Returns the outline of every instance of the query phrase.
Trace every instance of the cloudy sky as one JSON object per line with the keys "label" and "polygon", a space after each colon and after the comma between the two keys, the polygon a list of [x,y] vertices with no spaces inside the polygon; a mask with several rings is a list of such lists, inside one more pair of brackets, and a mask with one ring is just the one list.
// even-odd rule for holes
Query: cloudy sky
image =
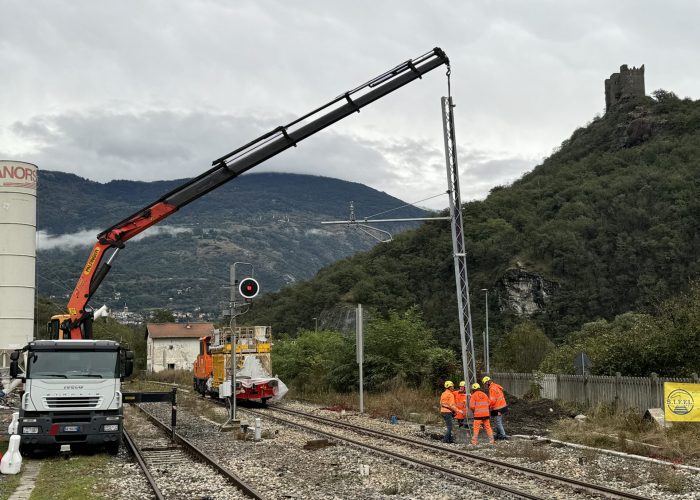
{"label": "cloudy sky", "polygon": [[[646,93],[662,88],[696,99],[700,97],[700,29],[700,1],[565,1],[561,0],[437,1],[265,1],[199,0],[52,1],[0,0],[0,158],[34,162],[42,169],[67,171],[102,182],[114,179],[152,180],[191,177],[207,169],[211,161],[253,138],[304,113],[405,60],[439,46],[451,57],[463,200],[482,198],[491,187],[510,182],[535,166],[576,129],[604,111],[604,80],[622,64],[646,66]],[[253,170],[282,171],[330,176],[360,182],[410,202],[446,191],[439,98],[447,93],[444,71],[439,69]],[[445,208],[448,199],[444,195],[421,204],[434,208]]]}

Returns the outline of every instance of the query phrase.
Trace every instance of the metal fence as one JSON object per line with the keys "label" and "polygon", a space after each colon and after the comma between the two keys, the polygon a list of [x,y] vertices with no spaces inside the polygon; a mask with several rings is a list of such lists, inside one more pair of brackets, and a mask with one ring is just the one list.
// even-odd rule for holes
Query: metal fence
{"label": "metal fence", "polygon": [[662,378],[653,373],[650,377],[623,377],[619,373],[614,376],[574,375],[545,374],[535,372],[527,374],[519,373],[494,373],[490,375],[496,382],[502,385],[507,392],[521,398],[531,390],[534,383],[539,386],[541,398],[556,399],[580,403],[590,408],[602,404],[610,404],[617,410],[635,409],[642,415],[648,408],[663,408],[663,382],[700,383],[697,373],[692,374],[691,378]]}

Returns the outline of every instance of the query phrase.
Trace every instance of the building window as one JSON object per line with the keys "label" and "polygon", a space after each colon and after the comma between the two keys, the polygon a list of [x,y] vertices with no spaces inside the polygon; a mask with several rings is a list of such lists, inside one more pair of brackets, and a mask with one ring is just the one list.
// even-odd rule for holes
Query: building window
{"label": "building window", "polygon": [[170,363],[167,365],[167,369],[170,370],[175,370],[175,365],[174,363]]}

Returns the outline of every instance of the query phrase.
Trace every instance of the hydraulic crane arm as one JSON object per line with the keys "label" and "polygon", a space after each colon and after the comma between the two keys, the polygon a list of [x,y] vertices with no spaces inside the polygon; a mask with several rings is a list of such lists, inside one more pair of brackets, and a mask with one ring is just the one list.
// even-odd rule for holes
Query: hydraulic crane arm
{"label": "hydraulic crane arm", "polygon": [[449,65],[449,59],[439,47],[417,58],[406,61],[360,86],[344,93],[322,106],[284,126],[278,127],[213,162],[211,169],[192,179],[98,235],[98,241],[93,248],[68,303],[68,312],[70,319],[61,325],[64,335],[70,331],[70,339],[91,338],[92,310],[86,305],[110,270],[114,258],[125,242],[188,204],[259,164],[273,157],[332,124],[356,112],[362,108],[413,81],[430,71],[442,65]]}

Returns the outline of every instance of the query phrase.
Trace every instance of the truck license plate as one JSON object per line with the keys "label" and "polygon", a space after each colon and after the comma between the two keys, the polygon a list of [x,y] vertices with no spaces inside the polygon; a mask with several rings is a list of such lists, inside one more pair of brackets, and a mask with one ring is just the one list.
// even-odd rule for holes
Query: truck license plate
{"label": "truck license plate", "polygon": [[65,431],[63,432],[79,432],[80,430],[80,426],[64,426],[63,430]]}

